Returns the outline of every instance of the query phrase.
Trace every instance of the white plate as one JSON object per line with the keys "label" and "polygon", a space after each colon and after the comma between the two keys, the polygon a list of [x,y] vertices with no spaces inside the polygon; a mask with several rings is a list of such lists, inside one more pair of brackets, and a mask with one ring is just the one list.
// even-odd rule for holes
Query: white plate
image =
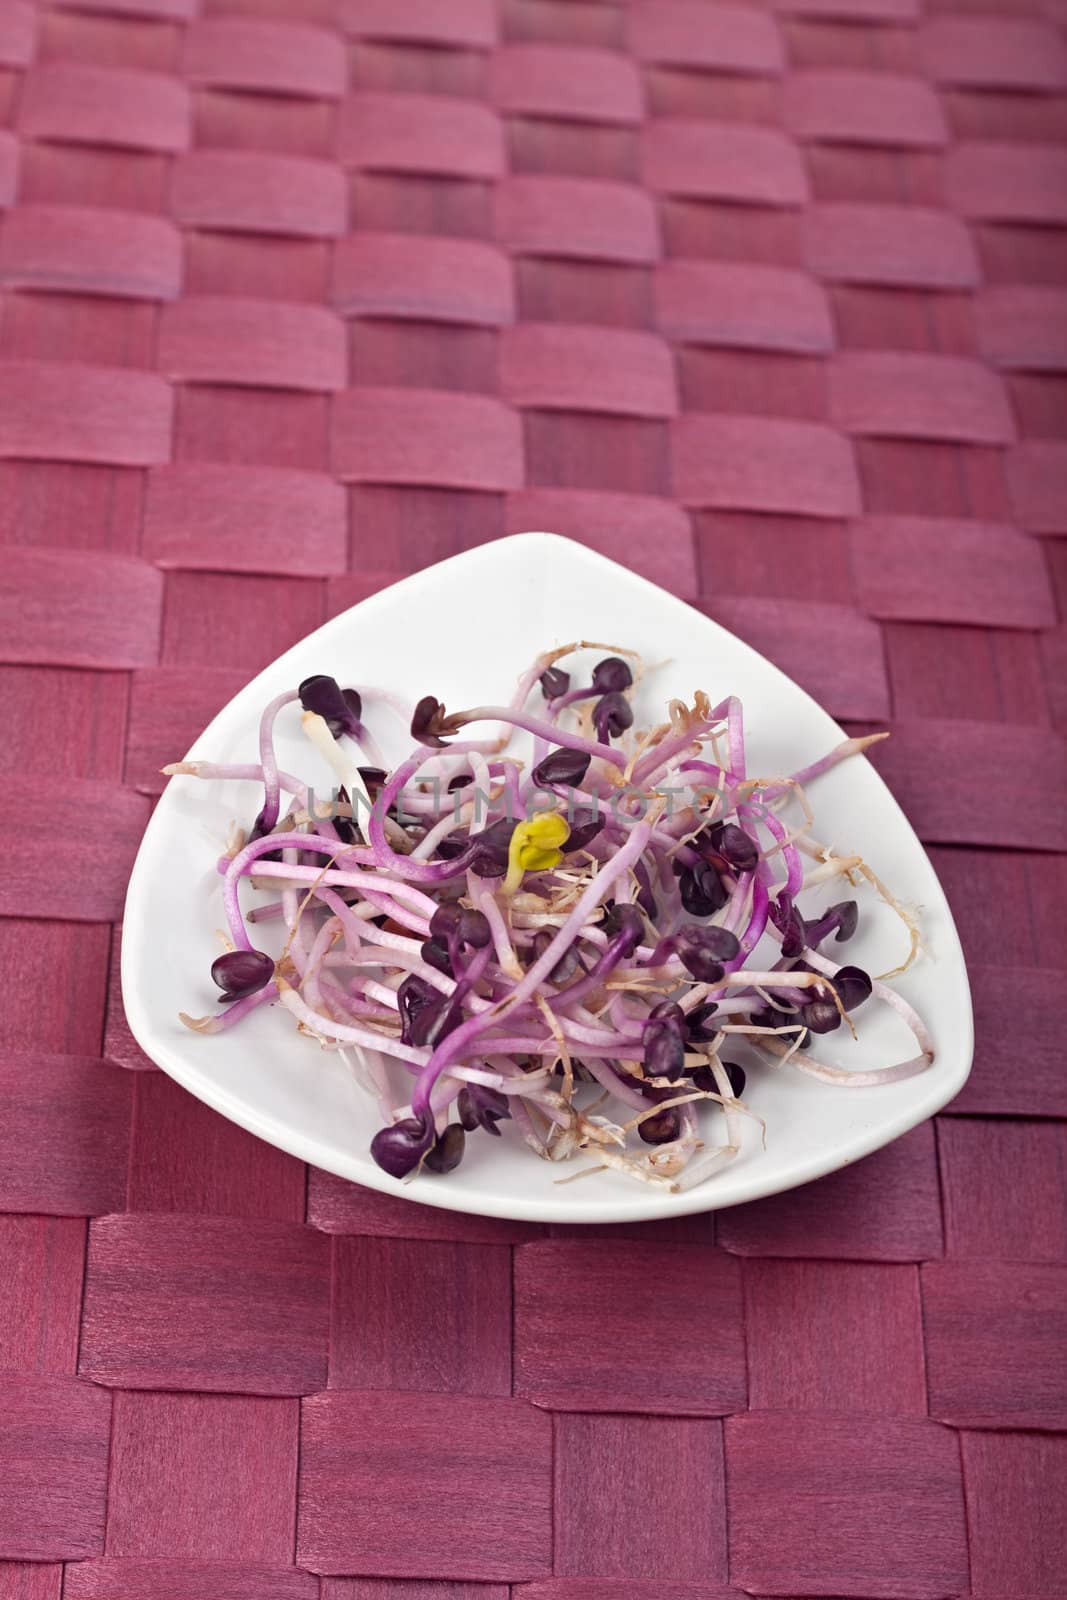
{"label": "white plate", "polygon": [[[258,785],[172,779],[145,832],[127,894],[121,981],[130,1027],[143,1050],[185,1088],[236,1123],[298,1157],[361,1184],[444,1208],[522,1220],[591,1223],[659,1218],[734,1205],[805,1183],[875,1151],[933,1114],[958,1092],[970,1071],[973,1037],[970,997],[961,947],[942,889],[915,834],[874,768],[858,756],[811,785],[818,839],[861,852],[901,900],[920,908],[927,955],[895,984],[924,1017],[936,1047],[936,1064],[917,1078],[874,1088],[842,1089],[772,1066],[751,1069],[746,1099],[768,1124],[764,1150],[756,1122],[747,1119],[738,1160],[702,1185],[676,1196],[606,1171],[565,1187],[556,1182],[584,1159],[560,1167],[541,1162],[515,1138],[471,1138],[461,1167],[446,1178],[425,1175],[402,1186],[384,1174],[367,1154],[378,1114],[342,1059],[296,1033],[292,1021],[275,1006],[262,1008],[233,1030],[209,1038],[184,1029],[177,1013],[207,1014],[217,1005],[209,970],[224,919],[215,865],[232,818],[249,823],[261,804]],[[314,672],[392,689],[410,702],[432,693],[451,708],[508,699],[520,670],[547,646],[582,637],[628,645],[659,666],[642,683],[636,720],[652,721],[670,696],[740,694],[744,703],[750,773],[796,771],[834,746],[842,731],[808,695],[749,647],[674,597],[584,547],[549,534],[531,533],[488,544],[412,576],[337,617],[282,656],[235,697],[197,741],[190,756],[226,762],[256,762],[258,717],[266,701]],[[818,1042],[820,1057],[857,1068],[888,1063],[915,1054],[910,1036],[894,1014],[872,999],[859,1016],[859,1045],[840,1031]],[[908,944],[901,923],[865,889],[860,891],[861,924],[846,957],[879,974],[896,966]],[[282,714],[277,732],[281,765],[313,780],[320,796],[332,792],[332,778],[299,732],[297,714]],[[390,711],[368,719],[393,761],[411,749],[410,736]]]}

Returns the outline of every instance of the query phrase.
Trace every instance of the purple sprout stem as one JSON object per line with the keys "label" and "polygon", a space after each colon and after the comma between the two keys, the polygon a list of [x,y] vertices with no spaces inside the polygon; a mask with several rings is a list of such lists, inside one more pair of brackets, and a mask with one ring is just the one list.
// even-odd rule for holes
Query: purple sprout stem
{"label": "purple sprout stem", "polygon": [[283,863],[270,862],[262,867],[254,876],[267,880],[290,880],[294,882],[357,889],[364,898],[376,908],[376,914],[385,914],[408,927],[417,936],[424,940],[428,936],[429,916],[420,916],[407,906],[391,898],[391,894],[400,894],[409,889],[409,885],[390,883],[383,877],[368,879],[366,874],[341,872],[297,865],[288,867]]}
{"label": "purple sprout stem", "polygon": [[476,1038],[519,1004],[536,993],[567,950],[591,912],[600,904],[615,881],[624,874],[646,847],[651,829],[648,823],[641,823],[611,861],[605,865],[584,892],[544,952],[533,964],[502,1005],[467,1020],[446,1038],[435,1050],[432,1058],[419,1080],[412,1098],[415,1115],[423,1115],[428,1108],[430,1091],[443,1070]]}
{"label": "purple sprout stem", "polygon": [[371,1029],[341,1023],[314,1010],[292,986],[286,983],[279,983],[281,1003],[298,1019],[317,1035],[343,1043],[349,1043],[390,1055],[405,1063],[420,1068],[426,1065],[431,1053],[426,1049],[402,1044],[398,1038],[393,1038]]}
{"label": "purple sprout stem", "polygon": [[740,968],[751,954],[762,937],[767,926],[770,898],[767,885],[757,871],[752,888],[752,900],[748,924],[740,936],[738,953],[723,964],[726,971],[734,971]]}
{"label": "purple sprout stem", "polygon": [[691,727],[668,737],[642,757],[633,770],[632,781],[635,785],[647,785],[668,768],[673,760],[687,751],[716,725],[727,719],[731,769],[743,777],[745,758],[741,704],[736,696],[730,696],[700,720],[700,727]]}
{"label": "purple sprout stem", "polygon": [[607,1060],[588,1059],[583,1057],[588,1070],[601,1086],[630,1106],[644,1111],[650,1108],[651,1102],[624,1080],[614,1069]]}
{"label": "purple sprout stem", "polygon": [[847,738],[818,760],[790,775],[789,780],[763,790],[764,798],[771,799],[787,794],[794,786],[803,786],[849,757],[864,752],[868,747],[890,736],[886,731],[873,734]]}
{"label": "purple sprout stem", "polygon": [[[357,1023],[362,1019],[370,1021],[395,1021],[396,1012],[364,996],[361,988],[355,988],[350,993],[346,991],[328,975],[324,975],[321,981],[321,987],[330,1004],[342,1014],[342,1019]],[[363,980],[355,980],[358,986]]]}
{"label": "purple sprout stem", "polygon": [[[408,882],[435,885],[449,881],[465,872],[477,855],[476,841],[465,851],[450,861],[436,864],[416,861],[393,850],[386,835],[383,819],[408,782],[436,752],[420,746],[389,777],[369,815],[368,832],[375,864]],[[463,754],[476,747],[464,742],[459,748]]]}
{"label": "purple sprout stem", "polygon": [[[237,894],[237,883],[260,857],[276,849],[303,849],[335,857],[337,861],[353,858],[362,865],[362,859],[374,853],[345,846],[339,850],[335,843],[302,833],[294,832],[272,835],[251,841],[226,866],[223,888],[223,897],[232,936],[241,949],[251,949]],[[369,898],[380,895],[385,887],[380,876],[355,872],[338,872],[335,867],[324,875],[322,881],[329,883],[341,883],[366,891]],[[257,876],[280,877],[297,881],[313,881],[319,877],[318,869],[302,867],[294,863],[264,862]],[[414,901],[428,922],[436,909],[436,903],[408,884],[389,882],[388,893]]]}
{"label": "purple sprout stem", "polygon": [[[287,884],[282,890],[283,916],[286,924],[289,954],[298,975],[303,979],[307,966],[308,953],[304,933],[305,924],[302,915],[302,901],[293,884]],[[296,866],[296,850],[289,848],[282,850],[282,866]]]}
{"label": "purple sprout stem", "polygon": [[213,1034],[227,1029],[242,1021],[251,1011],[264,1004],[278,999],[278,986],[273,980],[263,988],[231,1003],[211,1017],[211,1026],[203,1030]]}
{"label": "purple sprout stem", "polygon": [[[559,1046],[555,1038],[522,1034],[482,1035],[481,1046],[487,1051],[558,1058]],[[644,1047],[620,1035],[602,1044],[581,1044],[581,1059],[585,1062],[588,1058],[605,1059],[614,1059],[624,1055],[626,1059],[643,1060]]]}
{"label": "purple sprout stem", "polygon": [[794,898],[801,890],[803,883],[803,868],[797,848],[788,838],[788,832],[777,816],[769,812],[764,812],[762,820],[780,847],[787,870],[787,878],[782,890]]}
{"label": "purple sprout stem", "polygon": [[300,698],[296,692],[289,691],[278,696],[267,705],[262,715],[259,732],[259,749],[264,787],[264,803],[259,816],[259,826],[264,833],[269,833],[275,826],[278,820],[280,797],[280,781],[273,741],[273,730],[278,713],[285,707]]}
{"label": "purple sprout stem", "polygon": [[622,751],[563,729],[517,709],[490,706],[473,708],[460,713],[465,722],[484,720],[495,720],[513,725],[553,744],[582,751],[624,770],[628,761]]}
{"label": "purple sprout stem", "polygon": [[339,920],[335,917],[329,917],[322,922],[306,954],[306,968],[301,974],[303,978],[303,991],[310,1004],[318,1009],[321,1005],[321,992],[319,984],[319,973],[333,942],[335,930],[342,930]]}

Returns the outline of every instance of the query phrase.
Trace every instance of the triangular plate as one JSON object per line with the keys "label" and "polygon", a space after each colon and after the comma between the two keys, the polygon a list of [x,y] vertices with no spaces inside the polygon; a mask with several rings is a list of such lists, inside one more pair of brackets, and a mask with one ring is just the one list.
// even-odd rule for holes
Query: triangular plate
{"label": "triangular plate", "polygon": [[[427,1175],[401,1186],[378,1169],[367,1154],[378,1113],[343,1060],[300,1035],[276,1007],[264,1008],[235,1030],[207,1038],[191,1033],[178,1021],[178,1012],[205,1013],[216,1004],[208,973],[223,920],[215,862],[232,819],[250,820],[260,804],[254,784],[172,780],[144,835],[127,896],[122,959],[122,989],[130,1026],[143,1051],[194,1095],[251,1132],[306,1161],[359,1183],[428,1204],[491,1216],[554,1223],[604,1223],[668,1217],[746,1202],[817,1178],[876,1150],[935,1113],[959,1091],[970,1069],[973,1035],[970,996],[960,943],[942,889],[915,834],[876,771],[860,756],[831,771],[811,787],[818,837],[862,852],[901,900],[920,909],[927,954],[896,984],[925,1019],[938,1053],[934,1067],[916,1078],[870,1089],[841,1089],[772,1067],[752,1071],[746,1099],[766,1122],[765,1150],[756,1121],[746,1120],[742,1154],[699,1188],[673,1195],[609,1172],[563,1187],[556,1181],[579,1167],[543,1164],[513,1137],[471,1140],[463,1165],[446,1179]],[[673,596],[584,547],[548,533],[528,533],[482,546],[401,581],[324,625],[260,673],[211,723],[190,753],[201,759],[256,762],[259,713],[267,700],[316,671],[389,689],[411,702],[430,692],[452,707],[507,698],[520,671],[545,647],[582,637],[632,646],[655,666],[642,685],[638,711],[650,722],[670,696],[738,694],[744,701],[750,772],[793,771],[827,751],[843,736],[834,721],[801,689],[747,645]],[[840,1031],[819,1047],[826,1059],[856,1067],[876,1066],[914,1054],[908,1033],[886,1007],[867,1006],[855,1046]],[[861,895],[861,929],[848,955],[877,973],[896,967],[908,944],[898,919],[865,890]],[[294,717],[278,730],[282,764],[314,778],[320,794],[331,791],[329,773],[313,764]],[[410,738],[391,713],[382,713],[380,733],[390,760],[410,749]]]}

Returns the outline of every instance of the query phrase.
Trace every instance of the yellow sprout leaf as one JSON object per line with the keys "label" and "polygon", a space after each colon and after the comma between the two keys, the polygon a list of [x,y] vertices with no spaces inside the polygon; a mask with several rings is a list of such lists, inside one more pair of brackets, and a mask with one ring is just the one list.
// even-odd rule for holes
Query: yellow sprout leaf
{"label": "yellow sprout leaf", "polygon": [[562,858],[561,846],[569,836],[570,828],[565,818],[557,812],[541,813],[515,827],[509,846],[509,868],[504,887],[506,893],[513,894],[519,886],[524,872],[548,870],[558,865]]}

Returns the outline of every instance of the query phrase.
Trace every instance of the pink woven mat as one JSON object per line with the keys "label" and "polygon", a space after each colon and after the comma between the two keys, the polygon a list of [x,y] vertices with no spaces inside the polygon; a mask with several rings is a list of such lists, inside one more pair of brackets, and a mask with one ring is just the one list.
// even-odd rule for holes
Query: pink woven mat
{"label": "pink woven mat", "polygon": [[[1062,0],[261,0],[3,0],[0,4],[0,790],[10,835],[0,878],[0,1600],[508,1600],[640,1600],[720,1600],[729,1595],[1031,1599],[1067,1595],[1067,1082],[1063,1060],[1067,506],[1067,65]],[[127,1034],[117,989],[115,921],[159,772],[247,677],[331,613],[438,557],[531,525],[572,534],[675,590],[756,644],[847,721],[893,727],[878,760],[936,859],[972,965],[979,1043],[971,1083],[944,1116],[840,1175],[760,1205],[661,1226],[549,1231],[424,1210],[305,1168],[218,1118],[150,1067]],[[59,843],[73,821],[81,841],[76,872]]]}

